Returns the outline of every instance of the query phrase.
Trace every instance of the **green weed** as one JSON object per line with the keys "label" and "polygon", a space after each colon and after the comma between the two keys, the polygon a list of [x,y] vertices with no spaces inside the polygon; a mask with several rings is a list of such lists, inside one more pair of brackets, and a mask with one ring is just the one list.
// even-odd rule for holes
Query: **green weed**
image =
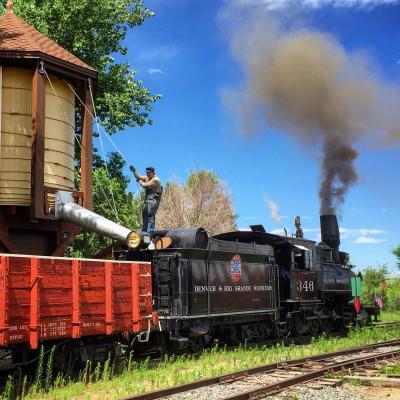
{"label": "green weed", "polygon": [[184,355],[165,355],[162,362],[156,364],[151,362],[149,358],[139,362],[133,360],[133,354],[130,354],[125,366],[119,374],[113,374],[111,354],[104,364],[97,363],[93,371],[91,366],[87,364],[79,379],[74,381],[70,377],[59,375],[47,392],[43,388],[34,392],[30,391],[25,397],[26,400],[91,399],[98,399],[103,398],[114,399],[130,395],[142,393],[206,378],[275,362],[314,355],[368,344],[400,337],[400,327],[391,329],[375,327],[370,329],[363,329],[350,331],[347,337],[321,337],[313,339],[310,344],[299,346],[292,344],[286,346],[280,342],[273,346],[266,346],[250,347],[240,346],[234,349],[222,348],[218,343],[213,348],[205,350],[200,356]]}

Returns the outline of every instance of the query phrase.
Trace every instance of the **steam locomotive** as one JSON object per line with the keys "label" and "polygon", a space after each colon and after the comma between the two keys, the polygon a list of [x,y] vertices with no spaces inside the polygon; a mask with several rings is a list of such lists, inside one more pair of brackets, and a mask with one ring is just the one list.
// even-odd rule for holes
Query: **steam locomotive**
{"label": "steam locomotive", "polygon": [[357,317],[353,304],[349,303],[352,298],[351,279],[355,274],[350,267],[348,254],[339,250],[340,238],[336,215],[322,215],[320,219],[322,243],[317,243],[303,238],[299,216],[296,220],[297,237],[281,236],[265,232],[261,225],[252,226],[252,231],[239,231],[220,234],[210,238],[202,228],[178,229],[156,233],[161,242],[165,237],[170,240],[168,249],[161,244],[154,250],[131,250],[127,252],[116,252],[115,256],[120,259],[150,261],[152,265],[153,307],[158,313],[159,323],[152,335],[153,343],[167,343],[175,347],[197,349],[216,338],[228,339],[232,344],[247,340],[253,340],[292,335],[317,335],[322,331],[329,331],[355,322]]}

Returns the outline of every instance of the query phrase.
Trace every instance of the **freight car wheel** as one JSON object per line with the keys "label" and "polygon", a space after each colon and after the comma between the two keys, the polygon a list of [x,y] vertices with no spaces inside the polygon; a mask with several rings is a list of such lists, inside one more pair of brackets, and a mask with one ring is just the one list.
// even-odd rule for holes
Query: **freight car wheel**
{"label": "freight car wheel", "polygon": [[60,371],[67,375],[71,375],[75,371],[77,367],[81,366],[79,362],[79,357],[75,347],[75,345],[78,349],[81,344],[75,344],[68,343],[70,344],[63,345],[60,350],[56,352],[54,359],[54,364],[55,370]]}

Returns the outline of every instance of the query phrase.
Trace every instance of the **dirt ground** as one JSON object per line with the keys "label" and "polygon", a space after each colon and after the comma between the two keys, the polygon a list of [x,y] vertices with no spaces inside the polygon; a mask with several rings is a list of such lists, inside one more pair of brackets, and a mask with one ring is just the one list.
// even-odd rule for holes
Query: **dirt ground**
{"label": "dirt ground", "polygon": [[400,400],[400,388],[383,388],[367,386],[357,386],[349,384],[343,384],[343,388],[356,393],[362,393],[366,395],[366,399],[381,399]]}

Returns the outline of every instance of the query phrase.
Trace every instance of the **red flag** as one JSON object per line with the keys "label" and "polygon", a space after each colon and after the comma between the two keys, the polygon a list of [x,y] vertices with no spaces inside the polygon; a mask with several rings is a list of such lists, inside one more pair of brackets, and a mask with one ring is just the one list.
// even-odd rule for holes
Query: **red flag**
{"label": "red flag", "polygon": [[356,312],[359,313],[361,310],[361,304],[360,299],[357,295],[354,299],[354,307]]}

